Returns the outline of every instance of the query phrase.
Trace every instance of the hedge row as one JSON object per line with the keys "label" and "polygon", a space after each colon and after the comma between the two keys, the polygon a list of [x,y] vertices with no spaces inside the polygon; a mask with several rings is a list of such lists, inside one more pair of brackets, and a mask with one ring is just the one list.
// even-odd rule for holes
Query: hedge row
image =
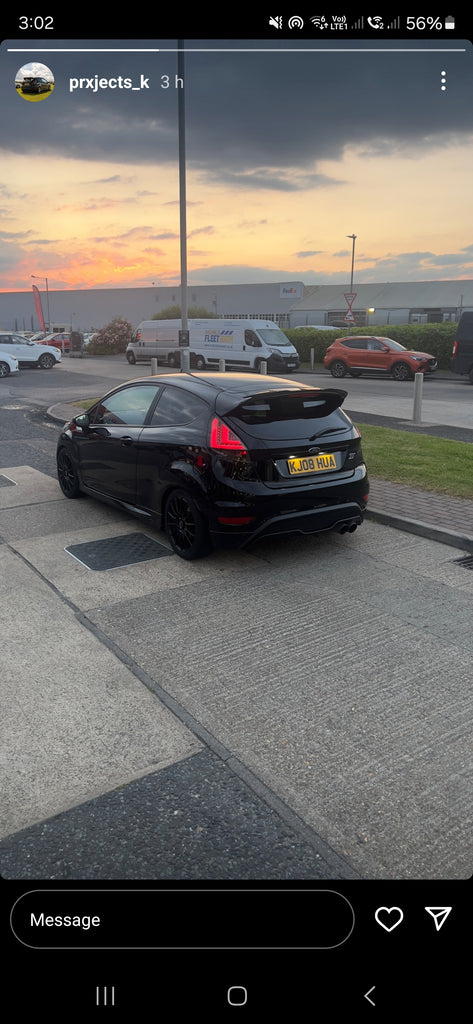
{"label": "hedge row", "polygon": [[328,347],[336,338],[348,335],[375,335],[389,338],[400,343],[408,349],[426,352],[437,358],[439,369],[450,369],[450,362],[457,324],[453,322],[443,323],[374,326],[367,328],[346,329],[322,331],[309,328],[285,329],[285,333],[297,349],[301,362],[310,362],[310,350],[314,348],[314,362],[321,364]]}

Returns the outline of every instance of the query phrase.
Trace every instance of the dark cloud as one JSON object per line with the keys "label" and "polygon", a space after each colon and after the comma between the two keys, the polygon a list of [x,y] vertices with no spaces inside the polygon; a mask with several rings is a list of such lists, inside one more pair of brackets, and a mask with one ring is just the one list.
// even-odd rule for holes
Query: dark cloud
{"label": "dark cloud", "polygon": [[[214,53],[195,53],[187,44],[185,70],[186,150],[188,165],[210,181],[242,189],[269,189],[284,192],[331,187],[341,182],[316,172],[319,161],[340,158],[346,146],[356,146],[367,156],[409,154],[414,158],[421,152],[464,139],[473,129],[471,97],[471,51],[456,54],[453,40],[448,54],[435,53],[435,40],[418,53],[419,44],[395,42],[395,52],[367,53],[373,44],[359,44],[354,52],[305,53],[305,45],[284,41],[275,52],[259,52],[257,43],[232,44],[248,52],[216,52],[217,42],[199,42],[198,48],[210,47]],[[19,63],[17,55],[8,53],[4,59],[11,72],[12,93],[3,88],[3,123],[0,136],[5,148],[30,155],[44,153],[125,163],[149,162],[158,165],[178,161],[176,64],[171,42],[166,41],[160,54],[47,54],[57,85],[47,104],[26,104],[15,94],[14,79]],[[70,81],[133,81],[134,88],[70,88]],[[447,69],[448,91],[440,92],[440,70]],[[119,181],[118,173],[102,182]],[[163,79],[169,80],[169,88],[163,88]]]}

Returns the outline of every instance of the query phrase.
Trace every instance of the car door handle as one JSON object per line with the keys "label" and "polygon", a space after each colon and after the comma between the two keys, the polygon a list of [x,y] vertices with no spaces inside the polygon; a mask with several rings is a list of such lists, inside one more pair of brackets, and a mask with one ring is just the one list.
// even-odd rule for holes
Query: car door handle
{"label": "car door handle", "polygon": [[121,444],[124,446],[131,446],[133,443],[133,438],[130,436],[126,435],[121,437]]}

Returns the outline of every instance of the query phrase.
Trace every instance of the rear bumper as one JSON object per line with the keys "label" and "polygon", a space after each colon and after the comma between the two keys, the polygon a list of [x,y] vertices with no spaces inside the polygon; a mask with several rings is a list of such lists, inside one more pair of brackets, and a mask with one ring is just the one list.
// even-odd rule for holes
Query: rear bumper
{"label": "rear bumper", "polygon": [[[308,535],[330,531],[343,532],[356,529],[363,521],[366,503],[355,501],[348,502],[290,511],[281,511],[264,519],[255,519],[253,523],[240,527],[223,527],[214,521],[210,526],[209,533],[214,546],[221,547],[243,548],[256,539],[287,534],[303,534]],[[365,494],[369,489],[366,484]]]}

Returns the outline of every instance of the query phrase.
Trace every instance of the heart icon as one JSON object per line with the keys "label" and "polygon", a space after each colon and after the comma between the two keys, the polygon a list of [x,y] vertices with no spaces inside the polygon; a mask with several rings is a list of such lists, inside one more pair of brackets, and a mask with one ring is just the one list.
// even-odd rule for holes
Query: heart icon
{"label": "heart icon", "polygon": [[399,925],[403,919],[403,911],[398,907],[393,907],[389,908],[385,907],[379,907],[375,913],[375,918],[378,924],[384,928],[388,933]]}

